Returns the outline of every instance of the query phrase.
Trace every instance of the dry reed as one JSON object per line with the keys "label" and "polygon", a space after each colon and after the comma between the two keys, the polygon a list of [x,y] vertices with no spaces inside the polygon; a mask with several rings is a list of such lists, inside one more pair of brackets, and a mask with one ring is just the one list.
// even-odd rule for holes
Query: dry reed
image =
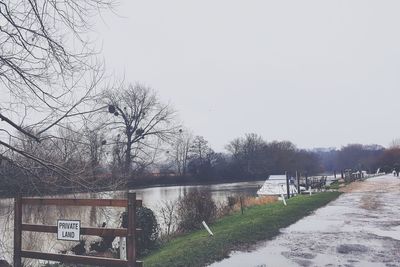
{"label": "dry reed", "polygon": [[[276,196],[261,196],[257,197],[242,197],[242,201],[243,207],[249,207],[254,206],[263,205],[276,202],[277,200],[278,202],[278,197]],[[237,211],[241,209],[241,206],[240,199],[238,198],[236,203],[233,208],[233,210]]]}

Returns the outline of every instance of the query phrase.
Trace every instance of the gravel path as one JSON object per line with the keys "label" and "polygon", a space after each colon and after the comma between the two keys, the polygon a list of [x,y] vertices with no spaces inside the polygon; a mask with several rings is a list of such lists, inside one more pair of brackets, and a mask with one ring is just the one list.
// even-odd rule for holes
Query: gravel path
{"label": "gravel path", "polygon": [[252,267],[309,266],[324,266],[328,267],[335,266],[356,267],[380,266],[389,267],[400,266],[400,179],[392,176],[388,175],[369,179],[363,182],[356,182],[342,190],[346,193],[333,202],[287,228],[281,230],[282,234],[272,240],[260,244],[251,252],[232,252],[229,258],[217,263],[210,265],[210,267],[243,267],[248,266]]}

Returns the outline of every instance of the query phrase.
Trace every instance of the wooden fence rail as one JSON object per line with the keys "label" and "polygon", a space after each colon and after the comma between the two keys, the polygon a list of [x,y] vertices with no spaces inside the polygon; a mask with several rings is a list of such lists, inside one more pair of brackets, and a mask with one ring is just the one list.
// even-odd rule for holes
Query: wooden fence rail
{"label": "wooden fence rail", "polygon": [[[136,234],[142,229],[137,229],[135,220],[136,212],[136,208],[142,205],[141,200],[136,200],[136,193],[128,193],[128,199],[70,199],[48,198],[25,198],[17,197],[14,201],[14,267],[22,267],[22,258],[28,258],[55,261],[66,263],[82,264],[104,266],[142,267],[143,263],[136,260]],[[45,205],[68,206],[99,206],[122,207],[127,208],[128,214],[128,228],[110,228],[80,227],[80,235],[93,235],[103,237],[126,237],[126,242],[127,260],[97,257],[47,253],[36,251],[22,250],[22,232],[25,231],[48,233],[57,233],[57,226],[49,225],[23,224],[22,220],[22,213],[23,205]]]}

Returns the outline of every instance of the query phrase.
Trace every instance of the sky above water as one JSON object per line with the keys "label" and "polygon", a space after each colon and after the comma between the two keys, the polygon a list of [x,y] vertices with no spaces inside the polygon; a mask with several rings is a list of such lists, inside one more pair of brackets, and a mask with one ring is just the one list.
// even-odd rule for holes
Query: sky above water
{"label": "sky above water", "polygon": [[101,56],[105,60],[108,71],[129,82],[139,82],[157,90],[161,99],[175,107],[182,122],[196,134],[204,136],[215,150],[222,151],[227,143],[234,138],[253,132],[260,134],[268,141],[277,140],[290,140],[302,148],[323,147],[339,147],[349,143],[380,144],[386,146],[395,138],[400,137],[400,74],[400,1],[337,0],[333,1],[287,0],[212,0],[193,1],[161,0],[121,0],[114,14],[106,14],[95,24],[96,42],[102,46]]}

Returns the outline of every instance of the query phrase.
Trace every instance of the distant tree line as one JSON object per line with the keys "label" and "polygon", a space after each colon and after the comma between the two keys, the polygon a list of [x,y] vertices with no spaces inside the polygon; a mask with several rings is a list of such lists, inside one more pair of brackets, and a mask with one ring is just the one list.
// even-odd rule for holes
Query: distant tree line
{"label": "distant tree line", "polygon": [[[255,180],[264,180],[271,174],[298,173],[309,176],[324,173],[340,172],[348,169],[375,172],[379,169],[385,172],[400,171],[400,145],[394,144],[388,148],[377,145],[350,144],[339,149],[314,149],[310,150],[300,149],[289,141],[266,141],[262,136],[253,133],[231,140],[226,146],[226,152],[215,152],[204,137],[194,135],[174,122],[172,108],[159,103],[153,90],[137,85],[118,90],[120,102],[115,94],[111,99],[111,92],[100,100],[108,104],[104,110],[93,115],[78,129],[69,124],[60,129],[50,138],[37,142],[20,134],[13,144],[28,156],[17,153],[9,153],[7,159],[0,160],[0,193],[4,196],[21,192],[29,194],[47,194],[65,192],[109,190],[123,189],[128,187],[143,186],[158,184],[182,184]],[[48,163],[61,173],[72,172],[77,176],[58,175],[51,169],[47,168]],[[30,159],[28,155],[35,155],[41,162]],[[136,101],[140,96],[142,101]]]}
{"label": "distant tree line", "polygon": [[392,172],[393,170],[400,171],[400,146],[396,145],[391,145],[388,149],[378,145],[349,144],[349,145],[343,147],[339,150],[335,149],[323,150],[314,150],[319,157],[322,163],[323,169],[328,172],[338,171],[347,169],[360,170],[365,170],[372,173],[377,171],[378,169],[382,172]]}
{"label": "distant tree line", "polygon": [[[194,137],[187,147],[186,166],[179,167],[186,170],[184,175],[204,180],[230,180],[250,180],[265,179],[271,174],[280,174],[286,171],[299,171],[310,174],[315,174],[323,171],[317,154],[305,150],[299,149],[292,143],[288,141],[280,141],[267,142],[260,136],[256,134],[247,134],[243,137],[234,139],[226,146],[227,153],[215,153],[212,148],[208,146],[208,142],[203,137],[199,136]],[[166,171],[173,171],[178,167],[172,163]]]}
{"label": "distant tree line", "polygon": [[253,180],[266,179],[270,174],[298,173],[309,176],[319,174],[328,173],[332,174],[347,170],[363,170],[374,174],[378,169],[382,172],[400,171],[400,145],[392,145],[388,148],[377,145],[350,144],[339,149],[332,148],[324,149],[313,149],[307,150],[297,148],[291,141],[276,141],[268,142],[259,135],[252,133],[232,140],[226,146],[226,153],[218,153],[213,151],[204,137],[185,135],[176,140],[169,153],[170,161],[161,165],[161,176],[187,177],[191,181],[222,181]]}
{"label": "distant tree line", "polygon": [[[118,90],[120,102],[113,98],[109,98],[111,94],[101,98],[102,104],[110,103],[101,111],[89,118],[79,129],[69,124],[55,132],[52,138],[44,139],[39,143],[20,134],[13,144],[28,156],[17,153],[9,153],[7,159],[0,160],[0,194],[4,196],[21,192],[29,194],[47,194],[65,192],[109,190],[123,189],[128,187],[143,186],[158,184],[182,184],[258,180],[265,180],[270,174],[299,173],[309,176],[324,173],[340,172],[348,169],[375,172],[379,169],[386,172],[400,169],[400,146],[394,144],[389,148],[373,145],[350,144],[339,149],[317,149],[307,150],[297,148],[291,141],[266,141],[262,136],[253,133],[231,140],[226,146],[226,152],[215,152],[204,137],[194,135],[174,122],[172,108],[159,103],[155,94],[151,89],[137,85]],[[58,175],[51,169],[47,168],[48,163],[61,173],[72,172],[77,176]],[[35,155],[41,162],[30,159],[28,155]],[[137,102],[138,95],[143,98]]]}

